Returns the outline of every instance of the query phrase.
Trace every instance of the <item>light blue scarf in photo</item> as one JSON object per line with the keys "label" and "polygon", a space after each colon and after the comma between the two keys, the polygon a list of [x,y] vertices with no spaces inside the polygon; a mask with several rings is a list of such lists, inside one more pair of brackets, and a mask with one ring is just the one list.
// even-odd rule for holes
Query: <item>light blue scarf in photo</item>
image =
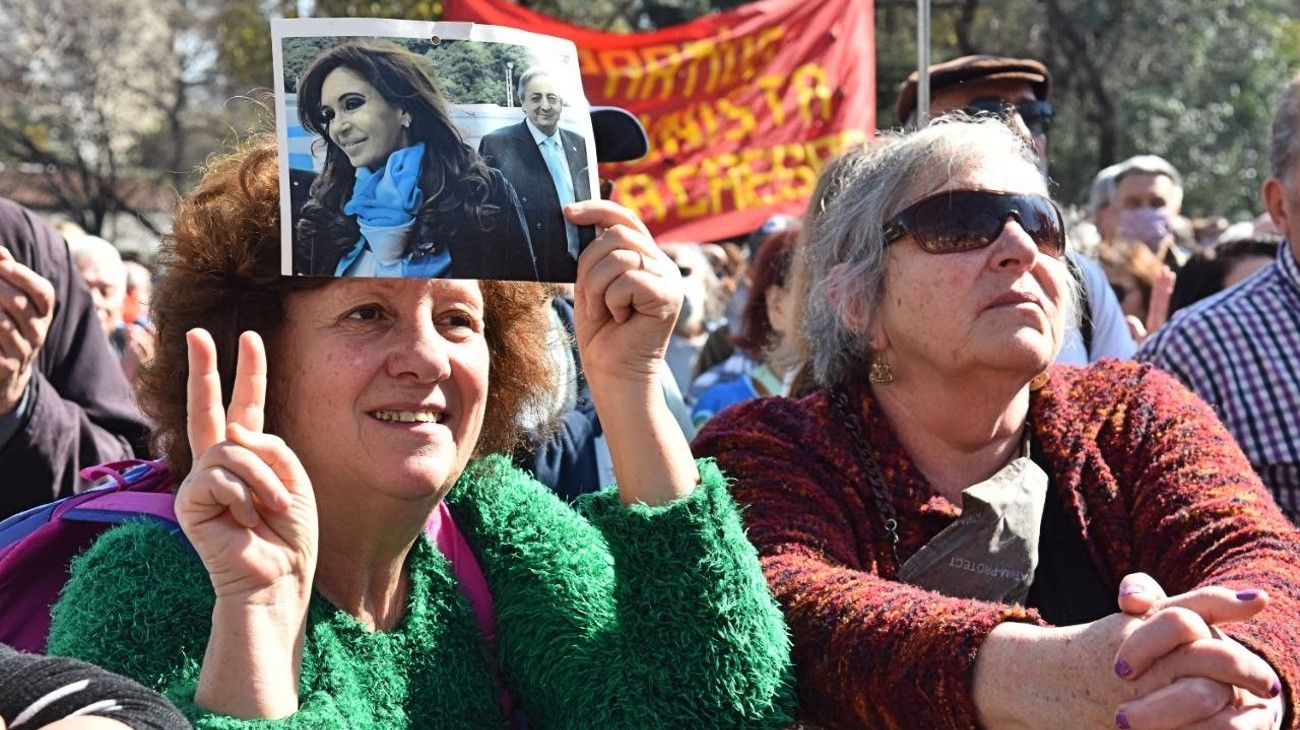
{"label": "light blue scarf in photo", "polygon": [[335,276],[415,277],[431,278],[443,275],[450,266],[450,252],[408,254],[408,237],[424,198],[419,183],[425,147],[423,142],[391,152],[382,169],[356,168],[352,196],[343,207],[344,214],[355,215],[362,234],[356,245],[341,259],[335,270]]}

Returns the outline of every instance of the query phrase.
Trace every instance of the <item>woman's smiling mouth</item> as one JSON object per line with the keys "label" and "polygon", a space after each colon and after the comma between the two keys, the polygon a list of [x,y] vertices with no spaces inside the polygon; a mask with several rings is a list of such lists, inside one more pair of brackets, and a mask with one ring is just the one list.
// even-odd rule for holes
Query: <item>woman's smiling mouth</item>
{"label": "woman's smiling mouth", "polygon": [[425,411],[395,410],[376,410],[369,414],[377,420],[385,422],[416,423],[441,423],[443,416],[443,412]]}

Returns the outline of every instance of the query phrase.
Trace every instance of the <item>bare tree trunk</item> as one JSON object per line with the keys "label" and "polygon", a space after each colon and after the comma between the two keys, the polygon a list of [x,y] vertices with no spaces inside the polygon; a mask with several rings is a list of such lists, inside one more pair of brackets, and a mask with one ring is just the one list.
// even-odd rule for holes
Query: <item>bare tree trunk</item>
{"label": "bare tree trunk", "polygon": [[[1114,162],[1118,154],[1120,131],[1116,105],[1107,86],[1105,71],[1097,65],[1097,50],[1077,21],[1061,6],[1061,0],[1043,0],[1050,28],[1054,31],[1073,74],[1080,82],[1076,87],[1079,96],[1088,102],[1087,118],[1096,124],[1097,142],[1097,164],[1098,170]],[[1123,16],[1123,1],[1110,3],[1112,12],[1096,34],[1103,35],[1112,32]]]}
{"label": "bare tree trunk", "polygon": [[955,24],[955,33],[959,51],[962,56],[978,54],[977,46],[971,36],[973,27],[980,7],[980,0],[963,0],[958,17]]}

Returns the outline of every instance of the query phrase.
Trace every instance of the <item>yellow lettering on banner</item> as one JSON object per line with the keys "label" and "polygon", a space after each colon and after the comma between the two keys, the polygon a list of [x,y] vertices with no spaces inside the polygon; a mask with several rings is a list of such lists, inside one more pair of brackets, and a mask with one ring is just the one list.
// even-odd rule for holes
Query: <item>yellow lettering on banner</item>
{"label": "yellow lettering on banner", "polygon": [[578,54],[579,68],[585,71],[585,75],[593,75],[603,71],[600,54],[592,49],[584,47],[578,47]]}
{"label": "yellow lettering on banner", "polygon": [[[600,60],[599,67],[607,74],[603,94],[607,98],[619,95],[629,98],[635,97],[644,73],[644,68],[640,56],[635,49],[611,49],[600,51],[598,55]],[[627,87],[620,94],[616,94],[620,89],[620,83],[627,80]]]}
{"label": "yellow lettering on banner", "polygon": [[[804,200],[811,195],[816,184],[818,172],[823,164],[845,148],[838,146],[823,156],[815,152],[816,141],[783,150],[783,152],[792,152],[796,162],[801,162],[806,164],[783,165],[781,169],[788,174],[789,180],[783,188],[787,201]],[[822,139],[834,140],[834,136]]]}
{"label": "yellow lettering on banner", "polygon": [[735,64],[734,47],[734,42],[727,37],[725,30],[713,52],[709,57],[709,75],[704,89],[705,93],[711,94],[715,92],[726,77],[729,68]]}
{"label": "yellow lettering on banner", "polygon": [[714,39],[710,38],[687,42],[684,46],[682,53],[685,60],[686,74],[682,95],[688,97],[694,95],[701,65],[706,59],[711,57],[716,46]]}
{"label": "yellow lettering on banner", "polygon": [[652,146],[661,151],[665,157],[676,157],[684,146],[689,149],[705,145],[705,136],[694,116],[690,115],[688,109],[669,113],[653,123],[656,132],[650,136],[654,142]]}
{"label": "yellow lettering on banner", "polygon": [[843,151],[866,140],[866,135],[861,129],[839,131],[816,139],[764,148],[752,148],[739,153],[723,153],[666,169],[660,182],[644,174],[625,176],[616,182],[617,199],[650,222],[666,219],[668,212],[665,200],[671,202],[674,219],[693,220],[734,210],[744,210],[806,200],[814,188],[818,173],[823,164]]}
{"label": "yellow lettering on banner", "polygon": [[757,80],[756,85],[762,92],[768,108],[776,125],[781,127],[785,122],[785,111],[780,94],[776,93],[786,85],[787,77],[779,75],[764,75]]}
{"label": "yellow lettering on banner", "polygon": [[701,198],[692,202],[688,190],[681,180],[694,176],[697,168],[691,163],[670,168],[665,175],[665,182],[668,188],[674,205],[674,209],[681,218],[696,218],[707,214],[707,200]]}
{"label": "yellow lettering on banner", "polygon": [[814,120],[812,108],[815,103],[820,106],[819,118],[829,121],[833,117],[832,102],[833,91],[830,86],[830,81],[825,69],[815,63],[808,63],[799,67],[791,74],[790,85],[796,88],[800,118],[810,123]]}
{"label": "yellow lettering on banner", "polygon": [[[718,174],[723,170],[728,169],[735,165],[735,155],[731,153],[724,153],[712,157],[706,158],[701,165],[701,172],[708,180],[708,199],[710,206],[708,210],[712,214],[724,210],[723,193],[731,187],[729,176]],[[739,205],[735,205],[735,209],[742,209]]]}
{"label": "yellow lettering on banner", "polygon": [[656,82],[659,86],[658,99],[666,100],[672,97],[676,73],[680,67],[682,55],[676,45],[658,45],[643,48],[641,52],[644,64],[645,82],[639,94],[639,101],[648,100],[654,93]]}
{"label": "yellow lettering on banner", "polygon": [[739,38],[730,38],[730,29],[725,29],[716,37],[686,41],[681,44],[661,44],[640,48],[606,49],[595,52],[581,51],[580,60],[586,68],[598,68],[605,76],[603,96],[612,102],[620,98],[636,101],[646,101],[653,97],[666,101],[676,95],[690,97],[699,91],[713,95],[752,80],[774,61],[785,33],[785,27],[771,26]]}
{"label": "yellow lettering on banner", "polygon": [[732,141],[746,141],[758,130],[761,115],[770,115],[776,128],[783,128],[793,116],[807,124],[834,119],[834,98],[825,69],[815,64],[806,64],[797,68],[792,76],[768,75],[758,77],[754,85],[763,98],[761,104],[752,99],[753,89],[738,90],[726,97],[695,102],[656,118],[644,116],[642,120],[652,144],[652,161],[659,155],[671,158],[705,148],[720,137]]}
{"label": "yellow lettering on banner", "polygon": [[729,129],[725,132],[724,137],[729,140],[737,141],[746,139],[751,132],[756,129],[757,125],[753,112],[749,109],[732,104],[729,100],[724,98],[719,100],[717,106],[719,112],[728,119],[737,123],[733,125],[728,125]]}
{"label": "yellow lettering on banner", "polygon": [[700,125],[703,129],[705,136],[701,144],[707,144],[708,140],[714,138],[720,133],[722,126],[714,112],[713,106],[705,105],[699,105],[698,110],[700,121]]}
{"label": "yellow lettering on banner", "polygon": [[[617,199],[625,206],[637,212],[638,216],[644,220],[660,220],[666,217],[667,209],[658,190],[655,179],[649,175],[642,173],[620,177],[616,184],[618,191]],[[646,212],[647,207],[651,213]]]}
{"label": "yellow lettering on banner", "polygon": [[780,47],[779,42],[784,36],[786,29],[782,26],[772,26],[762,30],[754,44],[753,52],[746,59],[743,80],[748,81],[754,77],[758,71],[771,63]]}
{"label": "yellow lettering on banner", "polygon": [[[748,149],[743,152],[741,164],[735,171],[740,183],[746,187],[750,199],[754,200],[754,204],[760,207],[766,207],[778,202],[775,198],[773,188],[780,190],[779,186],[772,185],[776,182],[776,168],[774,164],[765,169],[755,164],[761,161],[768,156],[769,151],[764,149]],[[773,158],[780,152],[780,146],[772,149]]]}

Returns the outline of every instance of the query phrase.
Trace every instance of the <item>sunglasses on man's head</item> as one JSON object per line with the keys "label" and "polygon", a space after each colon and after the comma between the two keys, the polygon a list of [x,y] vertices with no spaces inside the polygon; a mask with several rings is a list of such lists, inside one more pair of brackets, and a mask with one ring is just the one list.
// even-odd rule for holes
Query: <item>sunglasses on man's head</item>
{"label": "sunglasses on man's head", "polygon": [[1050,128],[1054,114],[1054,110],[1050,102],[1038,100],[1025,99],[1012,103],[994,97],[975,99],[961,110],[972,116],[978,116],[982,114],[989,114],[1009,117],[1013,113],[1018,114],[1032,134],[1046,134]]}
{"label": "sunglasses on man's head", "polygon": [[1060,211],[1050,199],[1042,195],[1013,193],[983,190],[948,190],[925,198],[909,206],[883,224],[882,228],[886,246],[910,234],[922,250],[932,254],[954,253],[978,249],[991,245],[1000,235],[1009,217],[1013,216],[1042,252],[1060,259],[1065,251],[1064,222]]}

